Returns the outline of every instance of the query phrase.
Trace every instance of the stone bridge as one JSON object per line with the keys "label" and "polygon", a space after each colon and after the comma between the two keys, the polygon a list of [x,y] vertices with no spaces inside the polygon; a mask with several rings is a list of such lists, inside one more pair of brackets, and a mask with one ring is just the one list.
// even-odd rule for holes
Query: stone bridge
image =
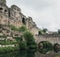
{"label": "stone bridge", "polygon": [[37,43],[37,44],[42,41],[48,41],[53,44],[58,43],[60,44],[60,35],[38,35],[40,36],[36,35],[35,36],[35,40]]}

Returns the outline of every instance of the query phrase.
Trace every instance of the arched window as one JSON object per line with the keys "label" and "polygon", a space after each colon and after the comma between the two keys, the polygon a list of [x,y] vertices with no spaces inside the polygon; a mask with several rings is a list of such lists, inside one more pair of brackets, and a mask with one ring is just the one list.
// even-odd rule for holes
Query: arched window
{"label": "arched window", "polygon": [[7,10],[4,11],[7,12]]}
{"label": "arched window", "polygon": [[26,24],[25,19],[26,18],[22,18],[22,23],[25,24]]}
{"label": "arched window", "polygon": [[0,8],[0,10],[3,10],[3,8]]}

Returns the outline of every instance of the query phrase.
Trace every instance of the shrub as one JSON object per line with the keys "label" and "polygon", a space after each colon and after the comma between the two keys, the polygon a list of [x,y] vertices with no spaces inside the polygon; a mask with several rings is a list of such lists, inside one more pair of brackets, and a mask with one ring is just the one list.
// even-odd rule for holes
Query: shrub
{"label": "shrub", "polygon": [[21,26],[18,30],[20,31],[18,32],[23,32],[27,30],[26,26]]}
{"label": "shrub", "polygon": [[42,31],[45,33],[48,31],[47,28],[44,28]]}
{"label": "shrub", "polygon": [[35,40],[32,34],[28,31],[27,30],[24,34],[24,37],[27,43],[28,48],[36,48],[37,47],[37,43],[36,45]]}
{"label": "shrub", "polygon": [[18,28],[14,27],[16,26],[10,25],[11,30],[18,31]]}
{"label": "shrub", "polygon": [[18,43],[23,40],[22,37],[14,37],[14,38],[17,42]]}
{"label": "shrub", "polygon": [[20,49],[22,50],[27,49],[27,45],[25,41],[20,41],[19,46]]}
{"label": "shrub", "polygon": [[13,51],[15,51],[19,49],[18,47],[0,47],[0,53],[7,53]]}
{"label": "shrub", "polygon": [[15,44],[18,42],[7,40],[8,41],[4,40],[2,41],[0,41],[0,44],[3,45]]}

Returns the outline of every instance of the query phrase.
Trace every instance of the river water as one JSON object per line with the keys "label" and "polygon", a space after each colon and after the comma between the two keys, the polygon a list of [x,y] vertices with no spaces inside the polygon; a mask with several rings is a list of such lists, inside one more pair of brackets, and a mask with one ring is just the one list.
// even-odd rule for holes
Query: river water
{"label": "river water", "polygon": [[60,54],[54,54],[53,52],[46,54],[41,54],[41,53],[37,51],[33,51],[29,50],[30,51],[22,51],[18,52],[20,51],[12,52],[8,53],[0,54],[0,57],[60,57]]}

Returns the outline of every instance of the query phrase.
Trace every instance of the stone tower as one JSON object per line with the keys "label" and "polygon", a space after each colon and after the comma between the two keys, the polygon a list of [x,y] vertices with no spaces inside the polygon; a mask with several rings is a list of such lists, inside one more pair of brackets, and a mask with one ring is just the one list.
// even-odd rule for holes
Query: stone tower
{"label": "stone tower", "polygon": [[8,24],[8,6],[6,4],[6,0],[0,0],[0,24],[4,25],[7,24]]}
{"label": "stone tower", "polygon": [[0,0],[0,13],[2,13],[7,16],[8,16],[8,6],[6,4],[6,0]]}
{"label": "stone tower", "polygon": [[0,4],[6,4],[6,0],[0,0]]}

